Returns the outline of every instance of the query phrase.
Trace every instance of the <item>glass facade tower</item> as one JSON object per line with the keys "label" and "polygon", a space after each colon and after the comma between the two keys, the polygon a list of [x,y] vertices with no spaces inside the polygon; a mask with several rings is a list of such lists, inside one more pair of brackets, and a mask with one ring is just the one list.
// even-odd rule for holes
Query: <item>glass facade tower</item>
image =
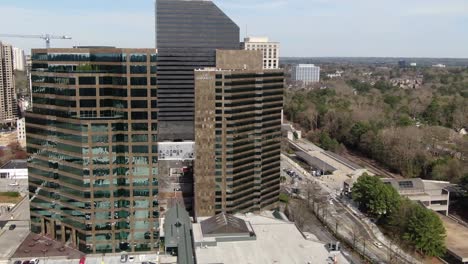
{"label": "glass facade tower", "polygon": [[194,69],[215,66],[215,49],[239,49],[239,27],[212,2],[197,0],[193,1],[175,0],[156,0],[156,44],[158,51],[158,91],[159,113],[159,140],[194,140]]}
{"label": "glass facade tower", "polygon": [[33,232],[46,234],[64,243],[70,243],[85,253],[132,251],[147,251],[158,247],[158,230],[159,224],[157,166],[157,126],[156,49],[121,49],[105,47],[96,48],[46,49],[32,50],[32,85],[33,107],[26,115],[27,149],[29,156],[29,186],[31,205],[31,228]]}

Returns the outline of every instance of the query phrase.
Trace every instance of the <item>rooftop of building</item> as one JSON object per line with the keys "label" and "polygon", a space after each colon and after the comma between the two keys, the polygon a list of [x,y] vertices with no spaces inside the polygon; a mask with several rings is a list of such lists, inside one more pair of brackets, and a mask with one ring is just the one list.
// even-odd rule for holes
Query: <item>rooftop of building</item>
{"label": "rooftop of building", "polygon": [[278,44],[278,42],[271,42],[268,37],[260,37],[248,36],[250,37],[245,37],[244,40],[245,43],[267,43]]}
{"label": "rooftop of building", "polygon": [[242,233],[249,233],[249,230],[245,221],[239,218],[232,215],[227,214],[223,212],[208,219],[206,219],[200,222],[202,232],[204,236],[219,235],[224,235]]}
{"label": "rooftop of building", "polygon": [[11,160],[6,163],[2,166],[1,165],[0,169],[27,169],[27,160],[23,160],[17,159],[15,160]]}
{"label": "rooftop of building", "polygon": [[174,203],[176,204],[168,210],[165,215],[163,227],[164,229],[164,239],[166,247],[177,247],[178,256],[178,264],[192,264],[193,262],[192,237],[191,233],[192,227],[190,216],[183,206],[178,203]]}
{"label": "rooftop of building", "polygon": [[398,192],[403,194],[407,193],[416,194],[431,195],[432,192],[440,192],[441,190],[445,190],[450,186],[451,186],[450,182],[442,181],[438,181],[424,180],[420,178],[403,179],[387,178],[383,178],[382,181],[387,184],[389,184],[395,188]]}
{"label": "rooftop of building", "polygon": [[[200,242],[211,239],[204,237],[200,227],[200,223],[193,224],[194,230],[194,236],[196,247],[197,264],[216,263],[230,264],[245,263],[265,264],[278,263],[302,264],[307,263],[326,263],[332,256],[328,251],[323,243],[307,240],[303,234],[298,230],[294,223],[276,219],[270,210],[261,214],[236,214],[235,217],[241,220],[245,221],[246,225],[250,227],[255,234],[256,239],[247,239],[218,241],[215,246],[211,246],[204,243],[200,246]],[[342,254],[338,254],[338,263],[349,263]],[[205,218],[198,218],[199,221]]]}
{"label": "rooftop of building", "polygon": [[44,236],[32,233],[29,233],[27,237],[24,240],[19,246],[16,251],[11,258],[14,259],[30,259],[32,258],[46,256],[50,258],[57,257],[66,257],[69,259],[78,259],[85,255],[81,252],[58,241],[54,240],[47,236]]}
{"label": "rooftop of building", "polygon": [[304,68],[308,67],[312,68],[315,67],[319,67],[314,64],[299,64],[295,66],[300,67],[306,67]]}
{"label": "rooftop of building", "polygon": [[464,262],[468,262],[468,228],[443,215],[438,214],[442,221],[447,233],[446,240],[445,238],[447,250]]}
{"label": "rooftop of building", "polygon": [[312,156],[308,154],[303,151],[298,151],[294,153],[297,154],[295,155],[304,161],[309,165],[325,172],[331,172],[331,173],[337,170],[336,168],[332,166],[320,159],[314,156]]}

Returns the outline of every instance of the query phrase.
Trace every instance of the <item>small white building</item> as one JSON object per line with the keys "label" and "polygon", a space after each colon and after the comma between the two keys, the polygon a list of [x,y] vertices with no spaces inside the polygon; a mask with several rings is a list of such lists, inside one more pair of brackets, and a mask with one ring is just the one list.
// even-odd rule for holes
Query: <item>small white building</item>
{"label": "small white building", "polygon": [[261,50],[263,53],[263,69],[279,69],[279,54],[280,44],[277,42],[270,42],[267,37],[248,37],[243,39],[245,41],[241,43],[241,48],[245,50]]}
{"label": "small white building", "polygon": [[10,160],[10,161],[3,165],[0,169],[0,180],[3,179],[14,179],[12,180],[28,179],[28,175],[27,162],[26,160]]}
{"label": "small white building", "polygon": [[315,83],[320,81],[320,67],[316,66],[313,64],[298,64],[293,67],[291,76],[292,80],[297,82],[301,82],[305,84]]}
{"label": "small white building", "polygon": [[[404,179],[382,178],[383,183],[391,186],[402,196],[406,197],[411,200],[418,202],[428,209],[448,215],[449,211],[450,195],[450,187],[453,185],[449,182],[441,181],[423,180],[419,178]],[[352,187],[359,177],[353,177],[344,182],[343,188],[344,192],[350,194]]]}
{"label": "small white building", "polygon": [[300,130],[296,130],[291,124],[282,124],[281,127],[282,135],[292,141],[297,139],[301,139],[302,138],[302,134]]}
{"label": "small white building", "polygon": [[327,74],[327,77],[331,79],[335,78],[339,78],[342,77],[342,73],[337,71],[335,73],[331,73]]}
{"label": "small white building", "polygon": [[434,64],[436,65],[432,65],[432,67],[437,68],[446,68],[446,65],[442,64]]}
{"label": "small white building", "polygon": [[24,117],[22,118],[17,120],[17,140],[21,147],[25,147],[26,145],[26,134],[25,119]]}

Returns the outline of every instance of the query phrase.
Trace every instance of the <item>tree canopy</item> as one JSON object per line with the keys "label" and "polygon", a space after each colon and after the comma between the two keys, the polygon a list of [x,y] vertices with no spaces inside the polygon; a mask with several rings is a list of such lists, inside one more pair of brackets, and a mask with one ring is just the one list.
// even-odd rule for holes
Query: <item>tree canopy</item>
{"label": "tree canopy", "polygon": [[405,198],[401,198],[397,191],[390,185],[384,184],[380,178],[363,174],[352,187],[352,197],[359,205],[360,210],[379,218],[384,225],[385,228],[396,236],[402,237],[409,246],[428,256],[442,256],[445,252],[445,229],[439,217],[432,211],[415,202]]}
{"label": "tree canopy", "polygon": [[442,256],[445,252],[445,229],[440,218],[432,211],[418,205],[419,206],[414,206],[413,210],[408,219],[406,229],[404,233],[403,238],[413,244],[416,249],[421,251],[424,254],[428,256]]}
{"label": "tree canopy", "polygon": [[396,190],[392,186],[384,184],[378,177],[363,174],[352,187],[352,195],[354,200],[358,203],[361,210],[377,217],[380,217],[392,214],[394,212],[398,209],[400,202],[400,197]]}

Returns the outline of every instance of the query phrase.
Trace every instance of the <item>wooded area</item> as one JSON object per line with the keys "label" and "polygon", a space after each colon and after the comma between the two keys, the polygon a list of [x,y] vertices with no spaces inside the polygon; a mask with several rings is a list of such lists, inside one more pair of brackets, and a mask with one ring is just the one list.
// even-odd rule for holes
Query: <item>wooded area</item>
{"label": "wooded area", "polygon": [[385,74],[375,73],[373,78],[378,81],[370,81],[357,74],[343,79],[324,81],[324,89],[304,90],[288,90],[285,99],[285,115],[291,121],[299,125],[308,139],[319,144],[326,149],[338,152],[346,148],[378,161],[392,171],[399,173],[406,177],[418,177],[437,180],[446,180],[456,183],[468,182],[468,137],[457,133],[468,122],[468,69],[450,69],[436,70],[428,68],[419,73],[424,76],[424,84],[417,89],[404,89],[390,84],[389,78],[409,74],[415,74],[412,69],[393,69]]}

